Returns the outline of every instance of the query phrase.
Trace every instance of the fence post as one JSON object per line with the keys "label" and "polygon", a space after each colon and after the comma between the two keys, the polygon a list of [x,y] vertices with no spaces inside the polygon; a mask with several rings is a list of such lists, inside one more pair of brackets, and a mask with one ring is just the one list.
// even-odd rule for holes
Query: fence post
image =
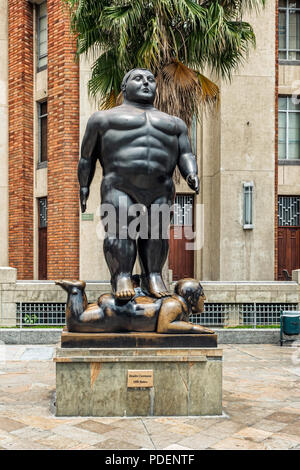
{"label": "fence post", "polygon": [[19,316],[20,320],[20,329],[22,329],[22,317],[23,315],[22,302],[20,302],[20,312]]}
{"label": "fence post", "polygon": [[254,327],[256,330],[257,320],[257,315],[256,306],[256,302],[254,302]]}

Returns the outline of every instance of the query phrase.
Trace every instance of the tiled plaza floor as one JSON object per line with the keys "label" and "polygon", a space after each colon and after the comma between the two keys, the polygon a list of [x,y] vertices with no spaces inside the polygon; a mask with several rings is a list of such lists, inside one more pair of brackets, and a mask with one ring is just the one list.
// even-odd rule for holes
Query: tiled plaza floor
{"label": "tiled plaza floor", "polygon": [[300,449],[300,348],[269,345],[224,345],[223,394],[224,417],[140,418],[56,418],[52,406],[55,389],[55,365],[52,361],[55,346],[1,346],[0,348],[0,449],[115,449],[177,449],[181,450],[190,449]]}

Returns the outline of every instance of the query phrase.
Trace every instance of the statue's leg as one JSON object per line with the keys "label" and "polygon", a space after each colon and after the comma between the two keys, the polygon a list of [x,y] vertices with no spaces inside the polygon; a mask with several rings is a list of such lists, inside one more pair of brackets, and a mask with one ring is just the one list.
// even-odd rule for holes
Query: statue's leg
{"label": "statue's leg", "polygon": [[128,209],[133,202],[127,194],[113,188],[108,191],[102,192],[102,204],[109,204],[115,209],[115,215],[112,213],[113,220],[107,222],[107,216],[104,212],[102,219],[106,233],[103,245],[104,255],[111,274],[111,283],[113,292],[116,298],[126,300],[132,298],[135,294],[131,279],[132,273],[136,258],[136,240],[129,237],[127,231],[127,227],[131,220],[128,216]]}
{"label": "statue's leg", "polygon": [[[162,277],[162,269],[167,259],[169,248],[168,229],[170,221],[170,209],[172,202],[169,197],[160,197],[153,202],[150,208],[148,208],[149,213],[148,220],[148,239],[138,239],[138,251],[140,263],[142,271],[142,288],[152,295],[158,298],[164,297],[170,295],[166,287]],[[161,211],[159,209],[160,205]]]}

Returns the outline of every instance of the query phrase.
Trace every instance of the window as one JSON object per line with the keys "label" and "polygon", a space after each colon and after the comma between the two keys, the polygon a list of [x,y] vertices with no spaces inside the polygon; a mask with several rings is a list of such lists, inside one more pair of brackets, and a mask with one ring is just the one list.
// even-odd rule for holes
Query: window
{"label": "window", "polygon": [[39,214],[38,237],[38,272],[39,280],[47,280],[47,214],[48,210],[47,205],[47,197],[43,197],[38,200],[39,208]]}
{"label": "window", "polygon": [[300,0],[279,0],[279,60],[284,60],[291,61],[300,60]]}
{"label": "window", "polygon": [[246,229],[253,229],[253,182],[247,182],[243,183],[243,228]]}
{"label": "window", "polygon": [[39,198],[39,228],[46,228],[47,226],[47,197],[42,197],[44,198]]}
{"label": "window", "polygon": [[40,103],[38,103],[38,117],[39,137],[39,163],[42,163],[47,161],[47,110],[47,101]]}
{"label": "window", "polygon": [[38,48],[37,46],[38,52],[38,71],[45,69],[47,66],[47,48],[48,44],[47,31],[47,2],[43,2],[38,6],[37,13],[37,30]]}
{"label": "window", "polygon": [[300,104],[295,104],[290,96],[285,97],[279,97],[279,102],[278,137],[278,157],[280,161],[286,159],[291,160],[296,160],[300,159]]}

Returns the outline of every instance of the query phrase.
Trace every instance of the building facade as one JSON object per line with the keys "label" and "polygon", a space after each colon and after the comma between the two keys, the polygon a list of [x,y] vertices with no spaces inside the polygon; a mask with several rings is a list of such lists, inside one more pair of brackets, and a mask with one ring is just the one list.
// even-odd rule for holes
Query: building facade
{"label": "building facade", "polygon": [[[176,185],[178,205],[183,209],[177,213],[171,231],[169,266],[175,279],[184,276],[194,276],[202,280],[233,281],[287,279],[293,269],[300,268],[300,110],[297,98],[300,88],[300,0],[269,0],[266,7],[259,15],[253,14],[248,18],[256,33],[257,45],[243,65],[235,73],[231,82],[218,81],[221,94],[220,106],[212,113],[204,113],[200,124],[192,129],[191,134],[198,161],[200,180],[200,195],[194,196],[182,179]],[[0,164],[0,213],[2,224],[0,235],[0,265],[18,268],[18,279],[81,278],[91,280],[109,280],[109,275],[102,251],[100,212],[100,193],[101,169],[98,165],[92,186],[86,214],[80,215],[77,167],[81,142],[89,116],[97,109],[96,103],[88,97],[87,88],[91,65],[87,59],[75,60],[75,43],[69,32],[68,12],[59,0],[0,0],[0,103],[1,123]],[[181,226],[197,233],[199,240],[195,250],[186,250],[186,240],[177,240],[175,232]]]}

